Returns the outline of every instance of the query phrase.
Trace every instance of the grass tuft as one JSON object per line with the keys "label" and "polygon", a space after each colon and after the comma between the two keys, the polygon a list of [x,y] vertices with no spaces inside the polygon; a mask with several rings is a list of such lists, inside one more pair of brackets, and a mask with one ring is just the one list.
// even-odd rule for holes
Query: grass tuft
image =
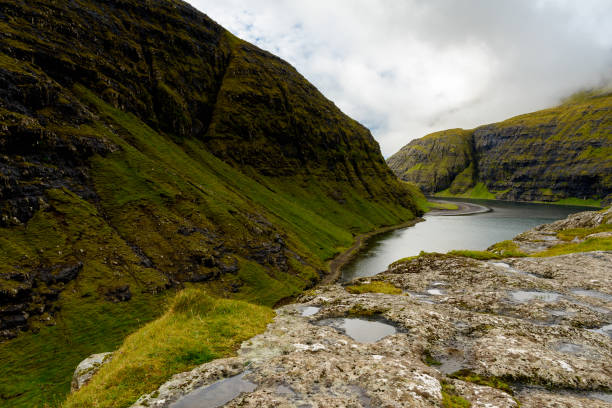
{"label": "grass tuft", "polygon": [[460,370],[450,375],[451,378],[455,378],[463,381],[470,382],[476,384],[498,389],[507,393],[513,396],[513,392],[509,384],[499,377],[491,376],[482,376],[473,372],[469,370]]}
{"label": "grass tuft", "polygon": [[604,251],[608,251],[612,250],[612,238],[590,238],[582,242],[562,244],[554,246],[549,249],[530,255],[536,257],[545,257],[556,256],[579,252]]}
{"label": "grass tuft", "polygon": [[501,259],[502,255],[492,252],[488,251],[466,250],[453,250],[448,252],[449,255],[453,255],[467,257],[474,259],[480,260]]}
{"label": "grass tuft", "polygon": [[441,384],[442,386],[442,408],[467,408],[471,407],[471,403],[467,400],[458,394],[455,388],[452,384],[443,381]]}
{"label": "grass tuft", "polygon": [[267,307],[254,305],[241,301],[217,298],[200,289],[189,288],[177,293],[166,313],[159,318],[127,337],[110,362],[102,367],[90,383],[77,392],[70,395],[62,406],[66,408],[86,407],[113,408],[128,407],[143,394],[152,392],[173,374],[191,369],[196,365],[204,363],[213,359],[232,355],[239,346],[241,342],[263,331],[274,315],[274,311]]}
{"label": "grass tuft", "polygon": [[369,283],[349,286],[345,288],[348,292],[352,294],[373,293],[396,294],[401,294],[402,290],[387,282],[379,281],[373,281]]}
{"label": "grass tuft", "polygon": [[506,240],[497,243],[493,245],[487,249],[488,252],[492,252],[498,254],[502,257],[524,257],[528,255],[521,251],[519,247],[516,243],[511,240]]}

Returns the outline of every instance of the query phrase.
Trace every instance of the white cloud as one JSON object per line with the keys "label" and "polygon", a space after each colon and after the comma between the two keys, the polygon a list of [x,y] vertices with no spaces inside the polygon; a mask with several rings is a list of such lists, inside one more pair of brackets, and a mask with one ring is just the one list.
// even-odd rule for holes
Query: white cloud
{"label": "white cloud", "polygon": [[191,4],[240,37],[287,60],[345,112],[371,129],[386,157],[411,140],[433,131],[456,127],[468,128],[553,105],[561,98],[582,87],[596,86],[612,74],[612,2],[605,0],[498,0],[311,0],[307,1],[291,0],[189,0]]}

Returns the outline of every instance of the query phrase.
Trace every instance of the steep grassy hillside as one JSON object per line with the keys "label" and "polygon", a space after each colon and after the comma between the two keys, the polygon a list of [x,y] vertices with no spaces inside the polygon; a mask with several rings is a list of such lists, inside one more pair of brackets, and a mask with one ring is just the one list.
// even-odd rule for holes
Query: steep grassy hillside
{"label": "steep grassy hillside", "polygon": [[189,284],[216,295],[269,306],[314,284],[327,270],[327,261],[351,242],[354,234],[411,219],[420,212],[409,188],[398,182],[386,165],[369,131],[342,113],[286,62],[237,38],[188,5],[174,0],[143,2],[134,0],[0,1],[0,259],[0,405],[29,407],[64,399],[75,364],[91,353],[114,350],[129,333],[163,313],[168,296]]}
{"label": "steep grassy hillside", "polygon": [[455,129],[434,133],[412,141],[388,159],[388,164],[399,178],[415,183],[429,194],[478,198],[494,198],[506,200],[539,201],[558,201],[576,204],[598,205],[612,201],[612,92],[607,89],[576,94],[557,107],[515,117],[499,123],[482,126],[472,130]]}

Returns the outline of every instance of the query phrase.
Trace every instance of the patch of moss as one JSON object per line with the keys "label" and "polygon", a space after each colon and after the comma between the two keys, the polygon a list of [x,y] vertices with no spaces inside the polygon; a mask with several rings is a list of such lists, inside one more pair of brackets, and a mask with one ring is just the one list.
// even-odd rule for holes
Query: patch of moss
{"label": "patch of moss", "polygon": [[556,245],[548,249],[531,255],[535,257],[545,257],[556,256],[579,252],[602,251],[608,251],[612,250],[612,238],[590,238],[578,243],[569,243]]}
{"label": "patch of moss", "polygon": [[511,240],[506,240],[500,242],[493,245],[486,250],[489,252],[495,253],[503,257],[524,257],[528,255],[521,251],[519,247],[516,243]]}
{"label": "patch of moss", "polygon": [[548,204],[565,205],[574,206],[595,207],[599,207],[600,209],[602,203],[601,200],[595,199],[583,199],[572,197],[567,198],[551,202]]}
{"label": "patch of moss", "polygon": [[456,210],[459,208],[458,205],[452,203],[432,202],[428,201],[427,204],[429,210],[439,210],[437,209],[446,210]]}
{"label": "patch of moss", "polygon": [[557,237],[565,241],[571,241],[575,239],[575,238],[582,239],[589,235],[602,232],[608,232],[612,231],[612,224],[605,223],[593,228],[581,228],[567,229],[557,232]]}
{"label": "patch of moss", "polygon": [[484,260],[497,259],[501,259],[503,256],[497,253],[492,252],[488,251],[464,250],[453,250],[448,252],[449,255],[452,255],[468,257],[473,259]]}
{"label": "patch of moss", "polygon": [[513,392],[509,384],[500,377],[490,376],[482,376],[471,371],[467,370],[460,370],[450,375],[451,378],[461,379],[460,380],[494,388],[498,389],[507,393],[513,396]]}
{"label": "patch of moss", "polygon": [[442,363],[433,357],[433,356],[429,350],[425,350],[422,356],[422,358],[423,362],[429,366],[438,366],[442,365]]}
{"label": "patch of moss", "polygon": [[352,294],[373,293],[398,294],[402,294],[402,290],[387,282],[379,281],[373,281],[369,283],[349,286],[345,288],[348,292]]}
{"label": "patch of moss", "polygon": [[456,390],[454,386],[447,382],[443,381],[441,382],[442,390],[442,408],[467,408],[471,407],[471,402],[459,395]]}
{"label": "patch of moss", "polygon": [[355,304],[348,312],[349,317],[350,316],[372,316],[381,312],[380,310],[372,309],[368,309],[364,307],[360,304]]}

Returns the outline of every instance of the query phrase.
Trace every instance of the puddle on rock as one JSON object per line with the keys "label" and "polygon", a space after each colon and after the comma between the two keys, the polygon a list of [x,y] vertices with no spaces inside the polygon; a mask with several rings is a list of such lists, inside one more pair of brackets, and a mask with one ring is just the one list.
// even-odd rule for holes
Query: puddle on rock
{"label": "puddle on rock", "polygon": [[609,309],[602,307],[595,306],[585,302],[579,301],[581,300],[571,299],[567,299],[571,302],[577,305],[582,306],[596,313],[600,313],[605,315],[611,313]]}
{"label": "puddle on rock", "polygon": [[612,393],[598,392],[587,392],[586,395],[590,398],[601,400],[610,403],[612,403]]}
{"label": "puddle on rock", "polygon": [[434,288],[435,289],[428,289],[426,292],[430,295],[444,295],[444,291],[443,290]]}
{"label": "puddle on rock", "polygon": [[576,354],[581,354],[585,352],[585,347],[581,345],[570,343],[563,342],[558,344],[554,347],[555,350],[563,353]]}
{"label": "puddle on rock", "polygon": [[571,290],[571,293],[576,295],[589,297],[601,299],[610,302],[612,302],[612,295],[611,295],[601,292],[593,290],[579,289],[573,289],[575,290]]}
{"label": "puddle on rock", "polygon": [[410,297],[421,302],[429,304],[436,304],[436,303],[431,297],[429,294],[425,294],[411,291],[406,291],[403,293],[407,293],[411,296]]}
{"label": "puddle on rock", "polygon": [[440,358],[441,365],[436,367],[439,371],[447,375],[454,373],[463,369],[466,367],[465,361],[463,358],[456,356],[447,356]]}
{"label": "puddle on rock", "polygon": [[513,300],[520,303],[524,303],[528,302],[532,300],[537,300],[545,302],[553,302],[563,297],[558,293],[546,291],[536,291],[518,290],[509,292],[509,293]]}
{"label": "puddle on rock", "polygon": [[348,387],[353,393],[357,395],[357,399],[358,399],[362,407],[366,408],[370,408],[372,405],[371,399],[364,389],[361,387],[357,385],[349,385]]}
{"label": "puddle on rock", "polygon": [[316,314],[321,309],[320,307],[308,306],[304,306],[300,308],[301,312],[301,316],[307,317]]}
{"label": "puddle on rock", "polygon": [[352,338],[356,341],[363,343],[373,343],[389,335],[397,333],[397,329],[390,324],[381,321],[361,319],[362,318],[330,318],[320,320],[315,324],[329,326],[334,328]]}
{"label": "puddle on rock", "polygon": [[589,331],[606,335],[610,338],[612,339],[612,324],[609,324],[597,329],[589,329]]}
{"label": "puddle on rock", "polygon": [[199,388],[186,395],[174,403],[170,405],[170,408],[202,408],[200,407],[215,408],[220,407],[226,404],[243,393],[247,392],[251,392],[255,390],[258,385],[242,378],[249,372],[247,371],[238,375],[224,379],[207,386]]}
{"label": "puddle on rock", "polygon": [[[518,274],[527,276],[535,278],[542,278],[541,276],[531,273],[527,272],[511,267],[509,264],[501,262],[491,262],[490,264],[504,269],[504,272],[510,272],[514,274]],[[506,274],[510,275],[509,273]]]}
{"label": "puddle on rock", "polygon": [[564,310],[548,310],[548,313],[553,316],[558,317],[569,317],[575,315],[575,312],[571,312]]}
{"label": "puddle on rock", "polygon": [[439,371],[447,375],[449,375],[463,369],[467,368],[467,362],[462,351],[456,348],[451,348],[446,351],[448,354],[441,355],[435,357],[441,364],[435,367]]}
{"label": "puddle on rock", "polygon": [[567,354],[571,354],[595,360],[602,357],[597,352],[593,350],[589,347],[583,345],[567,342],[560,342],[553,346],[553,349],[556,351]]}
{"label": "puddle on rock", "polygon": [[281,395],[294,396],[296,395],[292,388],[288,386],[281,384],[276,387],[276,393]]}

